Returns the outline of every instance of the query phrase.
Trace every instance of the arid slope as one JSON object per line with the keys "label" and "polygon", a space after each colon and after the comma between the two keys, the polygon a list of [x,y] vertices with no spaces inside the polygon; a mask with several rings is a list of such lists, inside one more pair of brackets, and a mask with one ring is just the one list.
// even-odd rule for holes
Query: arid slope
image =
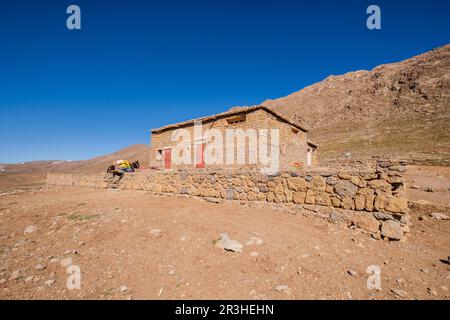
{"label": "arid slope", "polygon": [[44,184],[47,172],[87,173],[96,173],[105,171],[108,166],[118,159],[125,159],[131,161],[139,160],[142,166],[147,166],[149,159],[149,145],[137,144],[125,148],[113,153],[103,156],[94,158],[89,160],[67,162],[69,161],[36,161],[19,164],[0,164],[0,172],[0,192],[10,191],[18,189],[32,189],[40,186]]}
{"label": "arid slope", "polygon": [[355,157],[386,154],[406,157],[423,163],[436,164],[450,164],[450,44],[401,62],[377,66],[371,71],[358,71],[339,76],[331,76],[326,79],[283,98],[265,101],[263,104],[270,107],[287,116],[298,120],[311,129],[310,138],[319,144],[322,159],[339,158],[346,152],[351,152]]}

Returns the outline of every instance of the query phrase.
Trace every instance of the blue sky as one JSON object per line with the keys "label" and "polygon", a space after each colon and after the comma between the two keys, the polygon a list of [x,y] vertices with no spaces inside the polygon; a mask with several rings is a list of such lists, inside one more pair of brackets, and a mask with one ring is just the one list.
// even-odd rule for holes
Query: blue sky
{"label": "blue sky", "polygon": [[[83,0],[27,1],[15,0],[0,5],[0,162],[17,162],[44,159],[85,159],[111,152],[131,144],[149,142],[149,129],[171,123],[223,111],[233,106],[257,104],[267,99],[284,96],[327,77],[359,69],[370,69],[380,64],[399,61],[450,42],[450,1],[358,1],[354,0],[342,1],[254,1],[236,0],[218,1],[105,1]],[[366,25],[366,8],[371,4],[380,5],[382,13],[382,30],[367,30]],[[81,30],[71,31],[66,28],[66,9],[71,3],[81,7]]]}

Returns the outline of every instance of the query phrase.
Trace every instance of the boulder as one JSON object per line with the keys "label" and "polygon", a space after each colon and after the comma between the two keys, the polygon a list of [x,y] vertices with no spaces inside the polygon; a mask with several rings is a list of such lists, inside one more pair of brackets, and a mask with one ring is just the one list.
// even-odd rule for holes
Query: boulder
{"label": "boulder", "polygon": [[381,235],[389,239],[390,240],[401,240],[403,237],[403,230],[400,223],[392,220],[382,221],[381,234]]}
{"label": "boulder", "polygon": [[370,214],[369,213],[357,212],[353,212],[347,216],[348,218],[352,223],[354,225],[363,230],[367,231],[371,233],[376,233],[379,231],[380,227],[380,222],[374,217]]}
{"label": "boulder", "polygon": [[347,180],[340,180],[335,184],[334,189],[337,194],[343,197],[353,197],[355,196],[358,189],[354,184]]}

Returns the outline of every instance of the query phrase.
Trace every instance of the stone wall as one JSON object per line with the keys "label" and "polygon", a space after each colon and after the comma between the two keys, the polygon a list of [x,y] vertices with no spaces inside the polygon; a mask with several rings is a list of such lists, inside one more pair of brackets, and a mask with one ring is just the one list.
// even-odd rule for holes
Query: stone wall
{"label": "stone wall", "polygon": [[364,171],[376,171],[378,157],[373,157],[368,158],[348,159],[342,158],[324,159],[320,159],[318,166],[321,167],[335,170],[339,170]]}
{"label": "stone wall", "polygon": [[[112,182],[110,175],[47,174],[47,185],[73,186],[95,188],[118,188],[126,190],[144,190],[156,193],[175,194],[197,197],[212,198],[249,203],[253,202],[279,204],[290,206],[307,205],[325,207],[339,210],[329,211],[331,221],[344,213],[346,220],[372,233],[396,240],[401,239],[409,224],[408,209],[404,177],[406,163],[402,161],[378,160],[375,171],[330,171],[284,172],[274,176],[265,176],[258,172],[240,171],[231,172],[203,170],[163,172],[159,171],[144,171],[128,174],[120,181]],[[352,222],[352,212],[356,220]]]}

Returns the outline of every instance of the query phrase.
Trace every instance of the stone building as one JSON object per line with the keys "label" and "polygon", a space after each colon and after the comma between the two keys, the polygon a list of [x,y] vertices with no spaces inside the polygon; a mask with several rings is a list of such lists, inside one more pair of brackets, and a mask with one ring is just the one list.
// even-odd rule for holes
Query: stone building
{"label": "stone building", "polygon": [[[268,154],[278,149],[279,170],[296,168],[305,169],[314,167],[317,163],[317,145],[307,139],[307,131],[303,126],[287,119],[271,109],[261,105],[249,107],[236,107],[222,113],[169,125],[151,130],[151,144],[150,167],[164,169],[200,169],[205,168],[216,169],[220,168],[225,169],[252,169],[260,167],[261,163],[253,160],[259,155],[262,141],[266,141]],[[213,152],[216,161],[210,161],[211,157],[206,157],[204,152],[210,152],[213,143],[218,142],[217,140],[222,140],[221,148]],[[227,139],[229,132],[241,132],[240,136],[245,142],[245,148],[238,148],[238,137]],[[223,134],[223,138],[206,136],[204,132],[212,129]],[[176,155],[178,160],[186,155],[192,162],[185,162],[175,161]],[[234,158],[234,162],[226,161],[230,148]],[[274,140],[275,136],[271,133],[276,129],[279,139]],[[180,144],[181,140],[185,147],[180,151]],[[198,134],[199,123],[203,134]],[[230,141],[237,142],[232,144],[228,143]],[[251,133],[255,133],[256,137],[251,135]]]}

